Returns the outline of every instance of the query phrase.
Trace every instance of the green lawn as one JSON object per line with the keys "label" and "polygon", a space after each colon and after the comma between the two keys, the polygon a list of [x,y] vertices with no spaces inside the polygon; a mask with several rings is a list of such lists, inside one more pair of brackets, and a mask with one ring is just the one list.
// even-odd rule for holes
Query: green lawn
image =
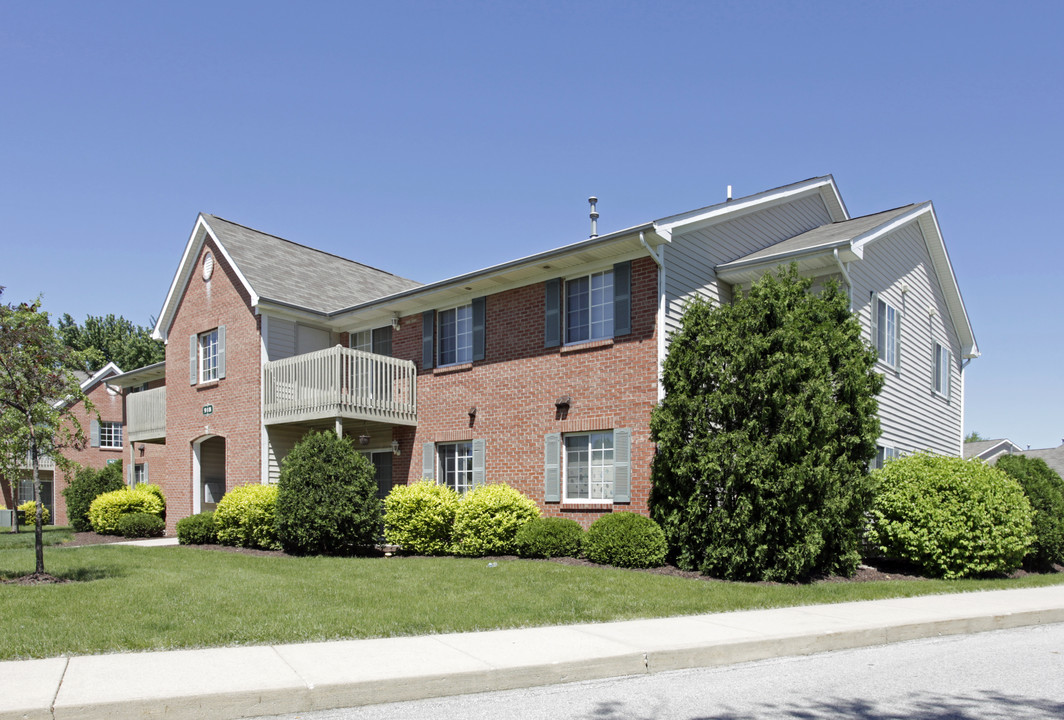
{"label": "green lawn", "polygon": [[[33,524],[27,526],[21,524],[19,533],[10,532],[10,528],[0,529],[0,550],[19,548],[33,548],[35,535]],[[73,536],[73,532],[69,527],[59,526],[44,526],[43,531],[43,541],[45,546],[57,545],[70,540]]]}
{"label": "green lawn", "polygon": [[[46,570],[81,582],[43,586],[0,585],[0,660],[128,650],[276,643],[407,635],[664,616],[999,588],[1039,586],[1064,582],[1064,573],[1011,580],[824,583],[802,586],[709,582],[601,567],[568,566],[544,561],[504,561],[491,568],[485,560],[450,558],[373,558],[367,559],[260,557],[180,547],[91,546],[46,549]],[[0,577],[15,577],[33,569],[32,547],[10,549],[0,544]]]}

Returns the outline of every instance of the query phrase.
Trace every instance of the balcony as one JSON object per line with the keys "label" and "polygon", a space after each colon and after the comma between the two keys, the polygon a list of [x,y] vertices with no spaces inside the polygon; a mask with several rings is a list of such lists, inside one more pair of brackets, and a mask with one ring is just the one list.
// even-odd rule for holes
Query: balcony
{"label": "balcony", "polygon": [[166,435],[166,387],[161,387],[154,389],[131,393],[126,398],[127,435],[129,442],[148,442],[164,439]]}
{"label": "balcony", "polygon": [[416,367],[413,362],[337,346],[327,349],[270,362],[264,366],[264,421],[267,425],[315,421],[340,418],[413,426],[417,424],[416,389]]}
{"label": "balcony", "polygon": [[[51,456],[41,453],[38,457],[38,467],[40,471],[54,471],[55,467],[55,461]],[[23,461],[20,465],[20,469],[32,470],[32,457],[28,451]]]}

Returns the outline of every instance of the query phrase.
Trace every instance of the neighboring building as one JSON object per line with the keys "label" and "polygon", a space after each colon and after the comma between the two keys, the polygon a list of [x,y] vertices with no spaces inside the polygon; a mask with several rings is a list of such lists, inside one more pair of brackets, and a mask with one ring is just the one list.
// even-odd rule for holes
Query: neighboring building
{"label": "neighboring building", "polygon": [[1021,453],[1032,458],[1040,458],[1053,470],[1064,479],[1064,440],[1061,445],[1055,448],[1027,450]]}
{"label": "neighboring building", "polygon": [[995,463],[997,459],[1004,455],[1022,454],[1024,450],[1007,438],[980,441],[966,442],[963,447],[963,458],[968,459],[979,459],[991,464]]}
{"label": "neighboring building", "polygon": [[[96,408],[91,414],[80,400],[70,410],[71,415],[78,420],[88,441],[82,450],[65,449],[62,455],[80,466],[101,469],[108,464],[122,460],[125,440],[126,419],[122,392],[111,381],[122,373],[114,363],[109,363],[91,376],[86,373],[75,373],[81,380],[80,389]],[[50,457],[42,457],[39,461],[42,503],[49,509],[52,524],[63,525],[68,523],[65,500],[61,492],[69,479]],[[3,504],[10,507],[33,499],[32,469],[28,458],[14,482],[0,477]]]}
{"label": "neighboring building", "polygon": [[853,308],[879,354],[886,384],[880,399],[882,430],[879,459],[922,448],[958,456],[962,449],[963,368],[979,352],[930,202],[851,219],[829,175],[647,223],[427,285],[423,285],[205,214],[198,217],[160,314],[154,336],[167,342],[165,365],[127,373],[112,381],[124,387],[165,382],[165,386],[127,395],[130,440],[164,444],[165,469],[156,474],[168,499],[168,523],[213,506],[226,490],[242,484],[277,481],[281,461],[301,436],[314,427],[351,435],[376,464],[380,491],[427,476],[461,490],[486,482],[507,482],[536,500],[545,513],[589,522],[614,508],[646,513],[654,446],[649,437],[649,414],[661,396],[658,371],[687,301],[696,295],[723,303],[762,274],[790,261],[819,282],[835,277],[849,290]]}

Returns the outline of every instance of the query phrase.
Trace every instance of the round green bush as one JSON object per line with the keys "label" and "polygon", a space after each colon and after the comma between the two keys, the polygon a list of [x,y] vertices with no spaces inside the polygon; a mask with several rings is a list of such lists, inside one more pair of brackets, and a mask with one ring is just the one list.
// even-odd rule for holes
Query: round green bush
{"label": "round green bush", "polygon": [[909,562],[928,575],[947,579],[1013,571],[1020,565],[1033,539],[1030,506],[1019,484],[1003,472],[980,461],[918,453],[893,460],[873,474],[878,485],[870,516],[869,541],[891,557]]}
{"label": "round green bush", "polygon": [[[28,500],[17,507],[17,510],[23,512],[27,525],[31,525],[36,523],[36,503],[32,500]],[[47,525],[50,520],[50,512],[46,506],[42,506],[42,525]]]}
{"label": "round green bush", "polygon": [[281,549],[277,536],[277,523],[276,512],[278,489],[275,485],[240,485],[227,492],[218,503],[213,517],[217,540],[220,544],[243,547],[267,549]]}
{"label": "round green bush", "polygon": [[166,504],[165,497],[160,486],[156,484],[151,484],[143,483],[136,486],[136,489],[142,492],[149,493],[157,497],[164,507],[160,515],[160,517],[165,520],[166,516],[165,505]]}
{"label": "round green bush", "polygon": [[66,501],[67,513],[70,525],[75,532],[87,532],[93,530],[88,518],[88,511],[93,500],[103,493],[121,489],[124,486],[121,461],[107,465],[102,469],[86,467],[79,468],[62,492]]}
{"label": "round green bush", "polygon": [[630,512],[619,512],[602,516],[591,524],[584,539],[583,547],[587,559],[593,562],[627,568],[645,568],[658,567],[664,564],[667,550],[665,535],[660,526],[650,518]]}
{"label": "round green bush", "polygon": [[1056,563],[1064,564],[1064,480],[1040,458],[1030,458],[1024,455],[1002,456],[995,466],[1020,483],[1033,511],[1033,530],[1035,538],[1024,559],[1024,564],[1031,569],[1047,571]]}
{"label": "round green bush", "polygon": [[535,502],[518,491],[504,484],[481,485],[465,494],[459,504],[455,517],[453,535],[453,552],[458,555],[473,556],[515,554],[515,540],[518,530],[526,523],[539,517],[539,509]]}
{"label": "round green bush", "polygon": [[384,532],[386,541],[400,546],[408,552],[425,555],[447,554],[451,551],[454,520],[459,504],[459,495],[452,489],[444,485],[438,485],[431,481],[425,480],[408,485],[396,485],[384,500]]}
{"label": "round green bush", "polygon": [[568,518],[538,518],[528,522],[519,529],[515,538],[516,551],[520,557],[527,558],[579,557],[585,532],[578,522]]}
{"label": "round green bush", "polygon": [[165,526],[165,521],[157,515],[139,512],[137,513],[129,513],[121,515],[118,521],[118,529],[120,534],[127,538],[137,538],[160,537],[164,534]]}
{"label": "round green bush", "polygon": [[181,519],[176,523],[176,528],[179,544],[186,545],[218,544],[213,512],[207,511]]}
{"label": "round green bush", "polygon": [[153,491],[140,489],[145,486],[138,486],[134,488],[124,487],[122,489],[104,493],[92,501],[88,515],[91,526],[96,533],[104,535],[119,535],[118,519],[125,514],[143,512],[161,516],[165,509],[164,503]]}
{"label": "round green bush", "polygon": [[277,511],[278,537],[286,553],[303,555],[314,554],[346,555],[366,552],[374,547],[380,531],[382,520],[381,502],[378,498],[373,467],[369,460],[355,449],[350,438],[340,438],[330,432],[312,432],[299,441],[283,462],[278,488]]}

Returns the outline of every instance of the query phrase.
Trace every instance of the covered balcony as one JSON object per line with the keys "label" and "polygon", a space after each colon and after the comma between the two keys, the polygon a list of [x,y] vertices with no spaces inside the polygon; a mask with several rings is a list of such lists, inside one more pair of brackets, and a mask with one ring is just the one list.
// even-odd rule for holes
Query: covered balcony
{"label": "covered balcony", "polygon": [[127,435],[130,442],[150,442],[164,439],[166,435],[166,387],[130,393],[126,398]]}
{"label": "covered balcony", "polygon": [[417,425],[416,386],[416,366],[412,361],[336,346],[331,348],[266,363],[264,367],[263,388],[263,412],[265,425],[349,419],[412,426]]}

